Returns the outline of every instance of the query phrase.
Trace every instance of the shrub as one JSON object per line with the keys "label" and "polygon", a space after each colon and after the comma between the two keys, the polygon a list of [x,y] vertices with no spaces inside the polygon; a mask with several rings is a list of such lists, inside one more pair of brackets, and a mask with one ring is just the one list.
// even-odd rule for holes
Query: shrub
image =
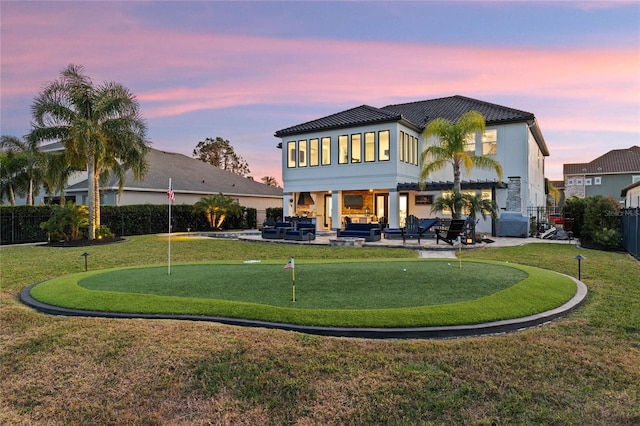
{"label": "shrub", "polygon": [[563,213],[569,217],[573,218],[573,224],[572,231],[575,237],[580,238],[582,237],[582,231],[584,219],[584,213],[586,205],[586,199],[580,198],[574,196],[565,201],[563,208]]}
{"label": "shrub", "polygon": [[607,198],[600,196],[593,196],[585,198],[584,218],[580,237],[595,240],[596,233],[605,229],[618,229],[620,223],[619,214],[620,208],[618,202],[611,197]]}
{"label": "shrub", "polygon": [[48,232],[50,240],[63,240],[67,241],[72,240],[77,240],[85,238],[86,230],[88,226],[88,206],[84,205],[78,205],[72,202],[70,202],[63,206],[54,206],[51,213],[49,220],[40,224],[40,227]]}
{"label": "shrub", "polygon": [[613,249],[620,247],[622,239],[621,233],[617,229],[603,228],[596,231],[593,236],[593,240],[594,242],[603,246],[606,248]]}

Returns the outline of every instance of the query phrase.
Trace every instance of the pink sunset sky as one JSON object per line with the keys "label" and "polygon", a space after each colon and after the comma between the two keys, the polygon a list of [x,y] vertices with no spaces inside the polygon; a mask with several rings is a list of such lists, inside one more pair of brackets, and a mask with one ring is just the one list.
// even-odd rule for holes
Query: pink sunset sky
{"label": "pink sunset sky", "polygon": [[562,164],[588,162],[610,150],[640,145],[640,3],[636,1],[526,2],[519,1],[421,2],[172,2],[168,1],[120,2],[21,2],[0,1],[1,35],[1,134],[23,137],[30,129],[30,105],[40,90],[70,63],[82,65],[94,82],[115,81],[128,87],[139,99],[153,148],[190,155],[198,142],[208,137],[226,138],[249,164],[254,179],[273,175],[281,184],[281,162],[274,131],[364,104],[380,107],[390,104],[461,95],[530,112],[536,116],[552,155],[546,159],[546,177],[555,180],[562,179]]}

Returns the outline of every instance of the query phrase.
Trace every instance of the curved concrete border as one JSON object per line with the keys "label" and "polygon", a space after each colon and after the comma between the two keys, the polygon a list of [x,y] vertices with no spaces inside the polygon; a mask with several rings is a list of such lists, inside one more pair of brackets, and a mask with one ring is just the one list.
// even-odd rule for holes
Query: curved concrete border
{"label": "curved concrete border", "polygon": [[505,333],[533,327],[547,323],[568,313],[580,306],[587,298],[587,286],[573,277],[569,277],[577,283],[577,293],[567,302],[558,308],[526,317],[471,325],[404,328],[366,328],[326,327],[310,326],[254,320],[240,319],[213,316],[193,315],[145,314],[106,312],[71,309],[49,305],[38,301],[31,297],[30,291],[36,284],[23,289],[20,295],[20,300],[25,304],[41,312],[52,315],[133,319],[166,319],[216,322],[229,325],[257,327],[290,331],[326,336],[378,339],[424,339],[465,337]]}

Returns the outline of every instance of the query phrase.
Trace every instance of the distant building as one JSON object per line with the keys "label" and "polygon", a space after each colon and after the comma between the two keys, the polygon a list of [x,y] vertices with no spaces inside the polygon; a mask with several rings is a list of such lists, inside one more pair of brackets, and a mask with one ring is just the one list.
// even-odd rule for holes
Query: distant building
{"label": "distant building", "polygon": [[[260,224],[266,219],[266,208],[282,207],[282,188],[273,187],[221,169],[196,159],[180,154],[151,149],[147,157],[149,168],[147,173],[141,181],[136,181],[131,171],[127,171],[123,192],[118,195],[118,181],[114,176],[110,182],[101,186],[101,205],[167,204],[167,193],[170,177],[175,195],[175,204],[193,204],[204,197],[221,193],[234,199],[242,206],[257,209],[257,219]],[[87,204],[88,188],[86,172],[79,172],[73,176],[69,186],[65,190],[65,197],[78,203]],[[42,189],[34,201],[36,205],[49,201]],[[62,150],[61,144],[51,144],[57,146],[44,146],[43,150]],[[25,204],[25,199],[20,199],[18,204]],[[60,196],[56,193],[53,198]]]}
{"label": "distant building", "polygon": [[633,183],[622,189],[621,193],[621,197],[625,200],[623,206],[629,208],[640,208],[640,180],[634,183]]}
{"label": "distant building", "polygon": [[622,190],[630,185],[640,181],[640,146],[633,146],[627,149],[619,149],[613,150],[587,163],[564,164],[563,170],[566,199],[575,196],[582,198],[599,195],[607,197],[611,196],[624,204],[624,198],[621,194]]}

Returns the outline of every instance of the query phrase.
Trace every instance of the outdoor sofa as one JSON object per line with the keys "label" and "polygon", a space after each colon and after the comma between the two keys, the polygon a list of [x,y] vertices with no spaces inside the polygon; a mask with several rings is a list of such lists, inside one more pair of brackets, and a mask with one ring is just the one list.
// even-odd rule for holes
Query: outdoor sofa
{"label": "outdoor sofa", "polygon": [[379,241],[381,238],[381,229],[380,224],[366,223],[355,223],[351,222],[345,224],[345,229],[337,231],[337,238],[364,238],[368,242]]}

